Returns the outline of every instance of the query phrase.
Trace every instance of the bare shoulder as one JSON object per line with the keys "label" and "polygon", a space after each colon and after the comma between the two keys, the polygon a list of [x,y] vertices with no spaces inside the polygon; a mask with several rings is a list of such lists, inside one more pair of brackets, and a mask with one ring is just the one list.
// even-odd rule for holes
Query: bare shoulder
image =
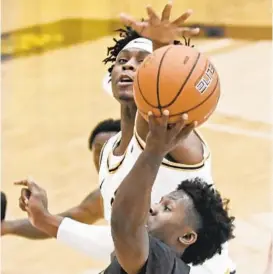
{"label": "bare shoulder", "polygon": [[204,148],[203,144],[202,139],[194,130],[183,142],[170,153],[171,157],[178,163],[189,165],[194,165],[198,164],[204,160]]}

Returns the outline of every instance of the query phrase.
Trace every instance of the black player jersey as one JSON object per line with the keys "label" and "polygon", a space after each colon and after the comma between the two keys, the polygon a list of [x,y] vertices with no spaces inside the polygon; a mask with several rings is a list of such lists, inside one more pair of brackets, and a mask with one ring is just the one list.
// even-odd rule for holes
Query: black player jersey
{"label": "black player jersey", "polygon": [[[190,267],[182,261],[180,257],[168,246],[159,240],[155,238],[150,236],[149,256],[146,263],[140,271],[139,274],[190,274]],[[99,274],[126,274],[126,273],[119,264],[116,258],[115,258],[106,270],[103,271]]]}

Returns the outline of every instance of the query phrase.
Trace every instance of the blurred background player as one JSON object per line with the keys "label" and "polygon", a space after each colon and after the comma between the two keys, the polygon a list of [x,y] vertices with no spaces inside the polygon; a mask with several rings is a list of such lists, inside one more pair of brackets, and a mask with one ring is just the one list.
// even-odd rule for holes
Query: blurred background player
{"label": "blurred background player", "polygon": [[95,165],[97,171],[99,171],[99,161],[100,155],[102,148],[107,141],[113,136],[120,132],[121,128],[120,124],[120,120],[107,119],[99,123],[94,129],[91,133],[91,134],[88,141],[89,148],[92,153],[93,157],[93,161]]}

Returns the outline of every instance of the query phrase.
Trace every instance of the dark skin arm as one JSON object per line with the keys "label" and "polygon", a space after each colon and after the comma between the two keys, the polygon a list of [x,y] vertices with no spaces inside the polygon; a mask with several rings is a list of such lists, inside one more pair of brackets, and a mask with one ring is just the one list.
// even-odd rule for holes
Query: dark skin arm
{"label": "dark skin arm", "polygon": [[[59,217],[68,217],[77,221],[88,224],[92,224],[102,218],[103,218],[103,211],[102,198],[99,189],[96,189],[87,196],[79,205],[68,210],[62,213],[58,214]],[[27,219],[18,219],[20,220],[9,221],[5,221],[2,225],[2,229],[1,234],[9,234],[18,236],[30,239],[38,240],[39,239],[47,239],[51,237],[56,237],[57,232],[50,236],[44,233],[31,225],[30,221]],[[60,218],[61,221],[64,218]]]}
{"label": "dark skin arm", "polygon": [[163,157],[159,156],[157,157],[146,151],[144,151],[140,156],[132,169],[119,187],[112,209],[111,227],[112,231],[112,235],[115,247],[115,254],[120,264],[126,272],[132,274],[137,273],[145,263],[149,254],[149,240],[147,231],[145,225],[150,208],[151,190]]}
{"label": "dark skin arm", "polygon": [[159,121],[150,114],[149,117],[149,123],[150,131],[146,140],[146,147],[139,157],[134,166],[125,178],[119,187],[113,204],[111,222],[112,235],[115,247],[115,252],[119,263],[126,272],[132,274],[137,274],[147,261],[149,254],[149,239],[147,230],[145,226],[149,214],[152,188],[162,161],[165,155],[171,150],[182,140],[187,137],[192,130],[195,124],[185,126],[187,117],[184,116],[180,123],[179,121],[174,128],[167,130],[168,118],[168,111],[164,111],[163,116]]}

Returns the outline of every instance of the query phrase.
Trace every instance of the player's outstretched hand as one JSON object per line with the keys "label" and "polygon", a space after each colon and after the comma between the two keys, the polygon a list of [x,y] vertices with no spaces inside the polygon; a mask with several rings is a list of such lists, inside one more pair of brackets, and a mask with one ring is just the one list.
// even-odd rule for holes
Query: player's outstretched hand
{"label": "player's outstretched hand", "polygon": [[170,22],[170,18],[172,7],[172,1],[165,5],[165,6],[160,17],[154,10],[150,5],[146,7],[148,19],[144,21],[140,21],[135,19],[131,16],[124,13],[120,14],[120,18],[123,23],[128,26],[132,28],[140,35],[160,44],[168,44],[172,43],[175,39],[180,38],[183,36],[193,36],[199,34],[199,28],[189,28],[184,26],[184,22],[193,14],[192,10],[188,10],[182,14],[176,19]]}
{"label": "player's outstretched hand", "polygon": [[146,139],[146,145],[145,150],[164,157],[167,154],[171,151],[184,139],[189,135],[192,130],[196,127],[197,123],[193,122],[189,124],[187,123],[188,119],[188,114],[183,114],[178,122],[174,124],[168,124],[169,116],[169,111],[164,109],[162,117],[158,118],[155,117],[152,112],[148,112],[149,124],[149,132]]}
{"label": "player's outstretched hand", "polygon": [[21,194],[19,200],[19,206],[23,211],[27,212],[29,220],[33,226],[37,227],[39,223],[39,220],[45,216],[48,212],[48,201],[46,191],[36,184],[34,181],[30,180],[24,180],[20,181],[13,183],[18,186],[22,186],[25,187],[21,189]]}

